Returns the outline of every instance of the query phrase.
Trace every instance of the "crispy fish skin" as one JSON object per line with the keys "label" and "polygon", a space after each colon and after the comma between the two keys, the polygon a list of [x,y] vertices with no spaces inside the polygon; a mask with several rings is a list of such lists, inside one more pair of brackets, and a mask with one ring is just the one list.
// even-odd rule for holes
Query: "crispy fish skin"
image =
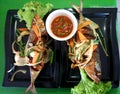
{"label": "crispy fish skin", "polygon": [[[84,17],[82,14],[81,8],[80,10],[79,8],[81,7],[75,7],[77,6],[73,5],[73,8],[77,9],[77,11],[78,11],[80,15],[78,23],[79,25],[78,24],[78,29],[76,34],[72,39],[67,41],[67,43],[69,47],[69,51],[68,55],[71,60],[73,63],[71,64],[71,68],[79,67],[79,69],[83,68],[86,72],[89,77],[95,82],[98,83],[100,81],[101,73],[101,67],[100,63],[101,64],[99,56],[98,43],[96,45],[94,42],[95,41],[97,40],[98,34],[96,33],[96,29],[100,28],[99,27],[98,25],[89,19]],[[86,45],[86,42],[90,43]],[[91,42],[92,40],[93,42]],[[72,47],[71,45],[72,43]]]}
{"label": "crispy fish skin", "polygon": [[31,48],[33,51],[33,55],[29,55],[28,57],[29,57],[30,64],[33,64],[33,66],[30,66],[30,73],[31,79],[31,83],[27,89],[26,88],[25,94],[29,94],[27,93],[31,91],[33,94],[37,94],[37,91],[36,91],[34,83],[37,77],[43,68],[44,66],[44,62],[45,64],[44,60],[44,56],[47,49],[44,48],[46,48],[43,41],[41,37],[42,37],[42,33],[46,32],[45,31],[45,28],[44,23],[41,18],[37,15],[35,15],[33,19],[32,25],[30,30],[30,34],[28,40],[25,51],[26,53],[26,55]]}
{"label": "crispy fish skin", "polygon": [[[94,49],[94,44],[93,44],[89,41],[93,41],[94,35],[92,38],[90,34],[90,37],[87,35],[88,40],[85,42],[78,40],[74,43],[74,47],[72,48],[68,48],[73,50],[69,50],[69,57],[73,63],[72,62],[71,68],[79,67],[80,68],[84,68],[87,74],[94,82],[98,83],[100,81],[101,73],[100,59],[98,53],[99,55],[99,51],[98,48]],[[96,65],[100,65],[97,67],[99,67],[99,71],[98,68],[96,68]],[[81,46],[76,46],[76,45],[80,45]],[[86,43],[88,44],[85,44]],[[98,63],[100,64],[97,64]]]}

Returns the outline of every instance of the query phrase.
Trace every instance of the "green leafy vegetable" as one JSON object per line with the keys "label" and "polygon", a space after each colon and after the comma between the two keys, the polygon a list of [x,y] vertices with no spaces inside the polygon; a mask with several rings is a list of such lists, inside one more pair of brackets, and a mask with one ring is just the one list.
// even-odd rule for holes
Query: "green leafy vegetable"
{"label": "green leafy vegetable", "polygon": [[53,50],[51,53],[50,64],[54,63],[53,62],[54,54]]}
{"label": "green leafy vegetable", "polygon": [[24,57],[26,55],[24,54],[25,44],[22,42],[24,41],[19,41],[21,42],[16,42],[16,43],[18,46],[19,47],[20,55]]}
{"label": "green leafy vegetable", "polygon": [[105,83],[101,81],[98,83],[93,82],[87,75],[84,70],[85,69],[80,69],[81,76],[81,80],[78,85],[71,89],[71,93],[74,94],[105,94],[110,90],[112,86],[110,81],[109,81]]}
{"label": "green leafy vegetable", "polygon": [[27,28],[30,29],[33,18],[35,14],[38,14],[42,19],[46,14],[46,13],[52,9],[53,5],[49,3],[45,4],[43,4],[40,2],[34,1],[33,1],[26,3],[23,7],[23,8],[18,10],[18,15],[21,21],[24,20],[26,23]]}
{"label": "green leafy vegetable", "polygon": [[104,52],[105,52],[106,56],[108,56],[107,49],[106,41],[105,38],[102,33],[101,29],[98,29],[98,31],[100,34],[99,33],[98,38],[102,47]]}

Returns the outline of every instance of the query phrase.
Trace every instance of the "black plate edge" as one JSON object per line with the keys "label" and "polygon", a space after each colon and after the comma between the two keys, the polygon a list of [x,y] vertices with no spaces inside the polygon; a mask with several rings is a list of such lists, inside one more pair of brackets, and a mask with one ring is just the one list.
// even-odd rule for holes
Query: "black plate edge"
{"label": "black plate edge", "polygon": [[114,65],[113,66],[114,71],[113,72],[113,79],[115,80],[112,82],[117,84],[115,86],[113,83],[113,86],[114,88],[119,86],[119,80],[120,78],[119,77],[120,73],[119,75],[120,69],[119,70],[120,64],[119,51],[118,42],[116,28],[117,13],[117,8],[115,9],[111,9],[110,14],[112,18],[111,20],[110,27],[111,25],[110,31],[113,31],[111,32],[110,33],[111,40],[112,46],[112,51],[114,55],[113,56]]}
{"label": "black plate edge", "polygon": [[[4,42],[5,50],[4,49],[5,55],[5,69],[4,67],[5,70],[4,71],[4,77],[2,86],[6,86],[9,82],[4,83],[6,80],[7,82],[7,75],[5,75],[6,74],[8,73],[6,71],[8,68],[7,64],[8,60],[7,61],[6,57],[9,56],[9,54],[5,52],[9,52],[9,49],[7,49],[6,46],[8,46],[8,48],[10,47],[11,49],[10,45],[7,45],[6,41],[7,42],[9,43],[10,39],[9,41],[9,32],[7,32],[7,29],[12,29],[8,27],[10,27],[10,20],[8,20],[12,18],[8,15],[14,13],[13,10],[8,10],[7,13],[6,17],[5,26],[4,30],[5,30],[4,38]],[[8,23],[6,22],[9,21]],[[7,35],[7,39],[6,37]]]}

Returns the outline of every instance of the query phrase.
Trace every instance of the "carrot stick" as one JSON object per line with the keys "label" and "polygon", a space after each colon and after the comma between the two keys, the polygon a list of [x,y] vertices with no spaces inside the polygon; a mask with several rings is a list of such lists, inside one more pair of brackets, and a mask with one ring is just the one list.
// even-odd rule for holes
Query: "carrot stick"
{"label": "carrot stick", "polygon": [[78,37],[80,41],[87,40],[87,39],[80,31],[76,32],[78,33]]}
{"label": "carrot stick", "polygon": [[93,47],[93,51],[95,51],[98,47],[98,45],[94,45]]}
{"label": "carrot stick", "polygon": [[19,31],[28,31],[28,29],[26,28],[18,28]]}
{"label": "carrot stick", "polygon": [[74,45],[73,39],[72,37],[69,41],[70,46],[73,47]]}
{"label": "carrot stick", "polygon": [[79,23],[78,30],[79,30],[84,27],[90,24],[90,21],[88,20],[84,22],[80,24]]}
{"label": "carrot stick", "polygon": [[37,26],[33,25],[32,27],[35,33],[38,38],[40,37],[39,30],[38,32]]}

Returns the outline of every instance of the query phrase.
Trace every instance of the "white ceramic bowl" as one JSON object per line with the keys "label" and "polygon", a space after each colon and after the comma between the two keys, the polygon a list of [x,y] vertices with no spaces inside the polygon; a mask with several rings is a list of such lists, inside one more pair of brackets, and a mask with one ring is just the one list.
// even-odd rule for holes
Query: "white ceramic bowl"
{"label": "white ceramic bowl", "polygon": [[[73,37],[75,34],[77,30],[78,23],[76,17],[70,12],[64,9],[59,9],[57,10],[56,10],[50,13],[47,18],[46,20],[45,27],[46,25],[46,29],[49,35],[54,39],[60,41],[65,41]],[[53,33],[51,29],[51,24],[53,20],[57,17],[59,16],[66,16],[71,20],[73,24],[73,28],[72,31],[68,36],[64,37],[59,37],[54,34]]]}

